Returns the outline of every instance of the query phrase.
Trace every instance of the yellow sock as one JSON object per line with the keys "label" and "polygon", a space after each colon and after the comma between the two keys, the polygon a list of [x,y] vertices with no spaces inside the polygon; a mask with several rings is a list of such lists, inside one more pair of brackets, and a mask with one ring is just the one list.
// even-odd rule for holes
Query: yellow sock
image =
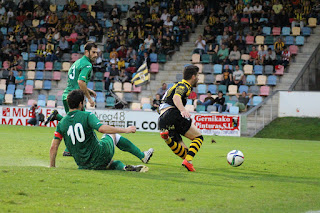
{"label": "yellow sock", "polygon": [[185,159],[186,155],[187,155],[187,151],[181,144],[174,141],[169,137],[167,140],[165,140],[166,143],[174,153],[175,154],[183,159]]}
{"label": "yellow sock", "polygon": [[194,157],[197,153],[201,147],[201,146],[203,142],[203,136],[201,136],[203,135],[199,136],[193,139],[192,143],[190,145],[187,155],[185,159],[188,161],[192,161]]}

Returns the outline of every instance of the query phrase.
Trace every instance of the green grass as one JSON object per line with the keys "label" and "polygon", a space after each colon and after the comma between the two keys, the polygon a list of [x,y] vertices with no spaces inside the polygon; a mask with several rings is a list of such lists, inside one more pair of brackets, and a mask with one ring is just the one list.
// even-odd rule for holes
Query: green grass
{"label": "green grass", "polygon": [[320,141],[320,118],[304,118],[288,117],[283,118],[277,118],[256,135],[255,137],[260,138],[273,138],[286,139],[309,140],[315,140]]}
{"label": "green grass", "polygon": [[[72,158],[61,156],[64,146],[60,147],[57,159],[57,168],[48,168],[49,160],[49,150],[54,128],[11,126],[1,125],[0,132],[0,212],[174,212],[302,212],[314,210],[320,210],[320,172],[319,155],[320,142],[309,141],[248,138],[216,137],[217,144],[210,144],[210,137],[205,137],[205,141],[194,161],[196,172],[192,173],[186,171],[181,165],[182,160],[175,156],[156,133],[138,133],[124,136],[130,139],[143,150],[154,147],[155,153],[149,164],[150,172],[144,173],[113,171],[96,171],[78,170]],[[226,161],[226,154],[233,149],[242,150],[245,156],[245,161],[242,166],[235,168],[228,165]],[[139,160],[133,156],[116,149],[115,159],[119,159],[127,164],[141,164]]]}

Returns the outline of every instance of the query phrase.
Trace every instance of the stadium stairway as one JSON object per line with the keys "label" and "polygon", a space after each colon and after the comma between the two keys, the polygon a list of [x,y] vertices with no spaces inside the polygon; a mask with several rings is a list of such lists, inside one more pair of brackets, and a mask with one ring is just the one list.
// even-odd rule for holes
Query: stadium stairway
{"label": "stadium stairway", "polygon": [[138,98],[141,99],[141,97],[150,97],[152,101],[156,94],[157,90],[161,87],[162,83],[171,83],[176,82],[176,74],[183,73],[184,65],[191,64],[191,59],[192,53],[195,48],[195,41],[197,40],[198,36],[203,34],[203,32],[205,25],[202,24],[197,26],[194,33],[189,34],[189,42],[183,42],[182,46],[180,46],[180,50],[175,52],[175,53],[170,60],[163,64],[159,64],[159,72],[156,74],[151,74],[151,80],[149,84],[144,86]]}
{"label": "stadium stairway", "polygon": [[[312,35],[308,38],[305,44],[301,47],[297,56],[291,61],[290,65],[287,69],[284,74],[280,79],[279,83],[273,89],[273,91],[282,90],[288,90],[298,76],[302,69],[309,59],[317,47],[320,41],[320,26],[317,26],[313,31]],[[246,126],[241,132],[241,136],[251,137],[258,133],[264,126],[268,124],[273,120],[278,117],[279,93],[276,93],[273,97],[268,100],[265,104],[261,106],[259,110],[253,113],[247,115],[242,117],[242,122],[246,122]]]}

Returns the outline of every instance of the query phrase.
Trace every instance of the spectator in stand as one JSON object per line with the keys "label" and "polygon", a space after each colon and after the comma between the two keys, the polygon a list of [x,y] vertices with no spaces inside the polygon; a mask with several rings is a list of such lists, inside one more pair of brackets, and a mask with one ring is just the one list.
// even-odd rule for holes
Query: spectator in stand
{"label": "spectator in stand", "polygon": [[226,63],[227,58],[228,60],[229,53],[229,49],[227,48],[226,47],[224,44],[222,44],[220,49],[219,50],[217,54],[219,58],[219,63]]}
{"label": "spectator in stand", "polygon": [[40,106],[37,105],[37,101],[36,103],[35,101],[29,110],[32,114],[30,119],[27,122],[27,123],[35,126],[39,126],[39,125],[41,110]]}
{"label": "spectator in stand", "polygon": [[284,46],[284,42],[283,42],[281,37],[277,38],[279,39],[274,43],[274,50],[276,54],[276,55],[281,56],[281,54],[285,45]]}
{"label": "spectator in stand", "polygon": [[239,69],[239,65],[236,65],[235,67],[235,71],[233,73],[233,80],[234,84],[238,86],[238,87],[243,84],[244,75],[243,71]]}
{"label": "spectator in stand", "polygon": [[258,51],[257,51],[255,46],[252,46],[252,49],[249,54],[250,55],[249,64],[257,64],[258,62]]}
{"label": "spectator in stand", "polygon": [[276,55],[274,51],[270,48],[268,48],[268,52],[266,56],[265,63],[267,65],[271,65],[275,66],[276,60]]}
{"label": "spectator in stand", "polygon": [[170,32],[172,32],[173,28],[173,21],[172,23],[171,18],[169,15],[166,20],[165,20],[163,25],[164,29],[169,29]]}
{"label": "spectator in stand", "polygon": [[59,42],[59,46],[61,51],[65,53],[68,52],[70,51],[68,50],[70,50],[68,41],[66,41],[65,37],[62,37],[60,41]]}
{"label": "spectator in stand", "polygon": [[57,48],[54,54],[56,55],[58,61],[62,61],[61,60],[63,53],[61,50],[60,46],[57,46]]}
{"label": "spectator in stand", "polygon": [[282,51],[281,58],[281,64],[285,67],[287,67],[289,65],[291,57],[291,53],[290,52],[287,48],[287,46],[284,46],[284,50]]}
{"label": "spectator in stand", "polygon": [[154,42],[152,38],[151,39],[151,34],[148,34],[147,38],[144,40],[144,45],[147,50],[149,50],[151,46]]}
{"label": "spectator in stand", "polygon": [[233,49],[230,53],[228,59],[229,57],[229,64],[235,65],[238,64],[238,60],[240,60],[241,55],[239,50],[238,49],[236,45],[234,45]]}
{"label": "spectator in stand", "polygon": [[158,110],[159,107],[161,103],[161,98],[160,94],[156,94],[155,99],[154,98],[153,103],[151,109],[154,111]]}
{"label": "spectator in stand", "polygon": [[124,58],[120,57],[120,59],[117,64],[118,69],[121,70],[123,68],[125,68],[125,63]]}
{"label": "spectator in stand", "polygon": [[292,28],[298,25],[299,22],[299,27],[302,29],[304,27],[305,15],[301,10],[302,9],[298,8],[294,11],[294,19],[291,23],[291,28]]}
{"label": "spectator in stand", "polygon": [[148,52],[144,52],[143,58],[141,58],[140,63],[139,62],[140,66],[144,63],[146,63],[149,70],[150,68],[151,63]]}
{"label": "spectator in stand", "polygon": [[192,34],[193,32],[194,34],[195,24],[196,24],[195,19],[191,12],[192,11],[188,11],[186,17],[185,16],[187,24],[187,25],[191,27]]}
{"label": "spectator in stand", "polygon": [[195,42],[196,49],[192,52],[197,53],[199,53],[201,55],[205,53],[206,43],[202,36],[203,35],[199,35],[197,40]]}
{"label": "spectator in stand", "polygon": [[108,78],[106,79],[105,84],[105,89],[108,90],[109,90],[110,84],[116,82],[114,81],[119,81],[119,77],[120,73],[118,69],[116,68],[116,64],[112,64],[110,69],[110,73]]}
{"label": "spectator in stand", "polygon": [[247,94],[244,90],[240,96],[240,94],[236,94],[237,99],[238,97],[238,102],[235,103],[235,106],[239,107],[239,111],[242,111],[240,112],[246,111],[247,107],[247,105],[249,101],[252,97],[252,94]]}
{"label": "spectator in stand", "polygon": [[244,18],[248,18],[250,22],[250,18],[252,21],[252,17],[253,7],[249,4],[247,4],[245,8],[243,10],[243,16]]}
{"label": "spectator in stand", "polygon": [[8,87],[9,84],[15,84],[16,80],[16,79],[12,70],[12,68],[9,72],[9,74],[6,80],[6,86]]}
{"label": "spectator in stand", "polygon": [[161,97],[161,99],[167,90],[167,84],[165,83],[163,83],[161,87],[157,90],[157,95],[158,93]]}
{"label": "spectator in stand", "polygon": [[230,84],[233,84],[233,74],[232,70],[229,69],[229,65],[225,65],[225,67],[222,73],[223,77],[223,79],[220,83],[220,84],[225,85],[226,85],[227,89]]}
{"label": "spectator in stand", "polygon": [[258,52],[258,61],[257,59],[258,64],[263,65],[265,60],[268,53],[267,50],[266,51],[264,45],[261,45],[260,48],[261,48]]}
{"label": "spectator in stand", "polygon": [[171,57],[174,52],[174,46],[173,42],[170,37],[166,37],[166,38],[163,42],[163,49],[165,54],[170,56],[168,57]]}
{"label": "spectator in stand", "polygon": [[221,91],[218,92],[218,97],[215,98],[213,102],[213,105],[216,106],[217,111],[220,113],[223,111],[224,104],[225,102],[225,98],[223,96],[223,92]]}
{"label": "spectator in stand", "polygon": [[134,58],[132,57],[135,55],[137,55],[136,49],[135,51],[132,46],[129,46],[126,56],[127,61],[130,63],[130,60]]}
{"label": "spectator in stand", "polygon": [[124,45],[121,45],[119,50],[118,51],[118,57],[121,58],[126,59],[127,55],[127,50]]}
{"label": "spectator in stand", "polygon": [[208,106],[213,104],[214,102],[214,97],[213,99],[212,95],[210,91],[207,91],[207,98],[206,96],[203,102],[200,100],[195,101],[194,103],[194,107],[197,108],[197,105],[204,105],[205,107],[205,109],[206,111]]}
{"label": "spectator in stand", "polygon": [[164,9],[162,14],[161,15],[160,19],[164,22],[168,20],[166,19],[171,16],[170,15],[167,11],[167,9]]}
{"label": "spectator in stand", "polygon": [[139,66],[139,61],[137,57],[137,55],[133,55],[133,56],[134,57],[129,59],[129,64],[127,69],[125,70],[128,72],[132,74],[135,73]]}
{"label": "spectator in stand", "polygon": [[15,80],[15,84],[18,85],[24,85],[25,77],[23,75],[22,71],[20,71],[19,70],[18,75]]}
{"label": "spectator in stand", "polygon": [[115,46],[110,53],[110,63],[114,64],[118,63],[119,59],[118,58],[118,51],[117,53]]}
{"label": "spectator in stand", "polygon": [[141,60],[142,60],[143,56],[144,58],[144,53],[147,52],[148,52],[143,44],[141,44],[140,49],[138,51],[138,59]]}
{"label": "spectator in stand", "polygon": [[92,9],[96,12],[103,12],[104,10],[104,2],[101,0],[97,0],[94,5]]}

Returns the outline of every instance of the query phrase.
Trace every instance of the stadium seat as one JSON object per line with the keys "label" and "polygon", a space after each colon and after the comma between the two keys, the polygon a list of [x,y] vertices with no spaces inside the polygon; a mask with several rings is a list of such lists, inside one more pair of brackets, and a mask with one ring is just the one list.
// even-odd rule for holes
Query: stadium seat
{"label": "stadium seat", "polygon": [[239,90],[240,95],[243,91],[244,92],[248,93],[248,86],[244,85],[240,85]]}
{"label": "stadium seat", "polygon": [[266,26],[265,25],[262,29],[263,34],[266,35],[270,35],[271,33],[271,28]]}
{"label": "stadium seat", "polygon": [[46,101],[44,100],[38,100],[37,103],[39,106],[44,107],[46,106]]}
{"label": "stadium seat", "polygon": [[254,38],[255,40],[254,36],[247,35],[246,38],[246,43],[247,45],[252,44],[254,44]]}
{"label": "stadium seat", "polygon": [[248,18],[242,17],[240,20],[241,23],[244,24],[248,24],[249,23],[249,19]]}
{"label": "stadium seat", "polygon": [[209,105],[207,108],[207,112],[212,113],[217,113],[217,107],[213,105]]}
{"label": "stadium seat", "polygon": [[246,78],[246,85],[255,85],[255,81],[256,81],[255,75],[248,75]]}
{"label": "stadium seat", "polygon": [[116,92],[122,92],[122,83],[120,82],[114,82],[113,85],[113,91]]}
{"label": "stadium seat", "polygon": [[273,27],[272,32],[273,35],[276,36],[281,34],[281,28],[279,27]]}
{"label": "stadium seat", "polygon": [[295,44],[300,46],[304,45],[304,39],[305,41],[304,36],[297,36],[296,39]]}
{"label": "stadium seat", "polygon": [[157,63],[151,63],[149,72],[152,73],[158,73],[159,71],[159,64]]}
{"label": "stadium seat", "polygon": [[214,74],[221,74],[222,72],[222,65],[218,64],[216,64],[213,66]]}
{"label": "stadium seat", "polygon": [[249,91],[249,93],[252,93],[254,95],[259,95],[260,91],[260,87],[258,86],[250,86]]}
{"label": "stadium seat", "polygon": [[263,75],[258,75],[257,77],[257,81],[256,85],[266,85],[267,80],[267,76]]}
{"label": "stadium seat", "polygon": [[62,71],[69,71],[70,67],[70,62],[63,62],[62,65]]}
{"label": "stadium seat", "polygon": [[252,106],[256,106],[260,104],[263,100],[261,96],[254,96],[252,99]]}
{"label": "stadium seat", "polygon": [[308,26],[311,27],[316,27],[317,25],[317,18],[309,18],[308,21]]}
{"label": "stadium seat", "polygon": [[101,72],[95,72],[94,76],[94,80],[97,81],[102,81],[104,77],[104,74]]}
{"label": "stadium seat", "polygon": [[26,83],[26,85],[32,85],[33,86],[34,85],[34,81],[32,80],[27,80]]}
{"label": "stadium seat", "polygon": [[38,80],[43,80],[44,76],[43,72],[41,71],[36,71],[35,75],[35,79]]}
{"label": "stadium seat", "polygon": [[45,80],[43,84],[43,89],[46,90],[51,90],[51,80]]}
{"label": "stadium seat", "polygon": [[71,61],[74,62],[80,58],[82,56],[80,54],[76,53],[72,53],[71,57]]}
{"label": "stadium seat", "polygon": [[204,101],[207,96],[206,94],[203,94],[199,96],[199,100],[202,102],[204,102]]}
{"label": "stadium seat", "polygon": [[115,98],[111,96],[108,96],[106,99],[106,106],[109,107],[114,107],[115,105]]}
{"label": "stadium seat", "polygon": [[218,91],[222,91],[224,95],[226,94],[227,90],[227,89],[226,85],[219,85],[218,87]]}
{"label": "stadium seat", "polygon": [[196,64],[194,63],[200,63],[200,54],[198,54],[196,53],[192,55],[192,63]]}
{"label": "stadium seat", "polygon": [[[134,85],[133,84],[133,88],[132,92],[139,93],[140,93],[142,89],[141,86],[138,86],[138,87]],[[169,87],[169,84],[168,85]]]}
{"label": "stadium seat", "polygon": [[21,54],[23,58],[24,61],[28,61],[29,59],[28,55],[29,56],[30,55],[26,52],[22,52]]}
{"label": "stadium seat", "polygon": [[36,69],[36,70],[40,70],[40,71],[44,70],[44,62],[37,62]]}
{"label": "stadium seat", "polygon": [[244,68],[244,73],[245,75],[249,75],[253,74],[253,66],[251,65],[246,64],[245,66],[244,64],[243,70]]}
{"label": "stadium seat", "polygon": [[166,61],[166,55],[164,54],[159,54],[158,57],[158,62],[161,63],[166,63],[167,59]]}
{"label": "stadium seat", "polygon": [[238,86],[236,85],[229,85],[228,88],[228,95],[236,95],[238,92]]}
{"label": "stadium seat", "polygon": [[7,88],[6,94],[14,94],[15,90],[15,85],[13,84],[9,84]]}
{"label": "stadium seat", "polygon": [[194,112],[194,106],[192,105],[186,105],[185,108],[188,112]]}
{"label": "stadium seat", "polygon": [[292,30],[292,34],[293,36],[297,36],[300,35],[301,31],[301,28],[299,27],[293,27]]}
{"label": "stadium seat", "polygon": [[260,96],[268,96],[270,93],[270,87],[268,86],[261,86],[260,89]]}
{"label": "stadium seat", "polygon": [[150,62],[153,63],[157,63],[158,61],[158,55],[155,53],[150,53],[149,58],[150,58]]}
{"label": "stadium seat", "polygon": [[305,36],[310,36],[311,34],[311,28],[307,27],[303,27],[302,30],[302,35]]}
{"label": "stadium seat", "polygon": [[222,74],[219,74],[215,76],[215,83],[220,83],[224,78]]}
{"label": "stadium seat", "polygon": [[199,72],[197,73],[202,73],[203,71],[203,65],[201,64],[193,64],[199,68]]}
{"label": "stadium seat", "polygon": [[268,75],[272,75],[274,70],[274,69],[273,65],[266,65],[264,71],[265,74]]}
{"label": "stadium seat", "polygon": [[204,82],[205,75],[203,74],[199,74],[198,78],[198,82],[199,84],[203,84]]}
{"label": "stadium seat", "polygon": [[208,85],[208,91],[212,92],[211,93],[212,95],[213,93],[213,95],[217,93],[217,86],[213,84],[209,84],[211,85]]}
{"label": "stadium seat", "polygon": [[133,102],[133,94],[131,93],[124,93],[124,97],[123,97],[125,101],[129,103]]}
{"label": "stadium seat", "polygon": [[56,100],[56,96],[54,95],[49,95],[48,98],[48,100]]}
{"label": "stadium seat", "polygon": [[70,62],[71,60],[71,54],[69,53],[64,53],[61,58],[61,61]]}
{"label": "stadium seat", "polygon": [[53,76],[52,80],[60,81],[61,79],[61,72],[59,71],[55,71],[53,72]]}
{"label": "stadium seat", "polygon": [[124,82],[126,83],[123,83],[123,91],[126,92],[131,92],[132,90],[132,84],[128,82]]}
{"label": "stadium seat", "polygon": [[211,64],[205,64],[203,67],[202,73],[207,74],[212,74],[213,72],[213,68]]}
{"label": "stadium seat", "polygon": [[45,70],[50,71],[53,69],[53,62],[46,62],[45,65]]}
{"label": "stadium seat", "polygon": [[283,36],[289,36],[290,35],[290,31],[291,31],[290,27],[283,27],[281,33]]}
{"label": "stadium seat", "polygon": [[265,41],[264,43],[268,45],[273,45],[274,43],[274,37],[272,36],[266,36]]}
{"label": "stadium seat", "polygon": [[29,61],[28,64],[28,70],[35,70],[36,68],[36,63],[33,61]]}
{"label": "stadium seat", "polygon": [[37,80],[35,81],[35,85],[34,89],[42,89],[43,87],[43,81],[41,80]]}
{"label": "stadium seat", "polygon": [[52,72],[48,71],[44,72],[44,79],[47,80],[51,80],[52,78]]}
{"label": "stadium seat", "polygon": [[17,89],[15,92],[15,98],[18,99],[22,99],[23,97],[23,90],[21,89]]}
{"label": "stadium seat", "polygon": [[254,68],[254,74],[257,75],[262,75],[263,73],[263,66],[261,65],[255,65]]}
{"label": "stadium seat", "polygon": [[299,50],[298,46],[294,45],[290,45],[289,47],[289,51],[291,54],[292,55],[297,55],[298,54],[298,50]]}
{"label": "stadium seat", "polygon": [[94,90],[97,91],[103,91],[104,89],[104,87],[103,82],[98,82],[100,81],[96,82],[95,82],[94,86]]}
{"label": "stadium seat", "polygon": [[267,85],[272,86],[276,86],[277,84],[277,76],[271,75],[269,77],[268,75],[267,81]]}
{"label": "stadium seat", "polygon": [[7,104],[13,104],[13,94],[5,94],[4,103]]}
{"label": "stadium seat", "polygon": [[61,62],[56,61],[55,60],[53,69],[56,70],[61,71],[62,70],[62,66]]}
{"label": "stadium seat", "polygon": [[33,85],[26,85],[24,93],[27,94],[32,94],[33,92]]}
{"label": "stadium seat", "polygon": [[275,68],[275,72],[276,70],[275,75],[283,75],[284,73],[284,66],[282,65],[276,65]]}
{"label": "stadium seat", "polygon": [[56,102],[55,100],[49,100],[48,99],[47,104],[46,106],[51,108],[55,108]]}
{"label": "stadium seat", "polygon": [[239,107],[235,106],[230,106],[229,111],[230,114],[239,114]]}
{"label": "stadium seat", "polygon": [[213,84],[215,82],[215,78],[214,75],[210,74],[212,75],[205,75],[204,82],[206,84]]}
{"label": "stadium seat", "polygon": [[140,111],[141,109],[141,103],[132,103],[131,106],[131,110]]}
{"label": "stadium seat", "polygon": [[255,39],[255,43],[259,45],[263,45],[264,43],[265,37],[263,36],[256,36]]}
{"label": "stadium seat", "polygon": [[186,105],[192,105],[193,104],[193,100],[191,99],[187,99],[187,101]]}
{"label": "stadium seat", "polygon": [[207,86],[204,84],[198,84],[197,89],[197,93],[199,94],[203,94],[207,93]]}
{"label": "stadium seat", "polygon": [[201,57],[201,62],[206,64],[210,63],[211,59],[210,61],[210,55],[206,54],[203,54]]}
{"label": "stadium seat", "polygon": [[140,102],[141,104],[142,105],[147,103],[148,104],[152,103],[151,102],[150,98],[144,97],[142,97]]}
{"label": "stadium seat", "polygon": [[37,44],[31,44],[30,47],[30,52],[35,53],[36,52],[38,48]]}
{"label": "stadium seat", "polygon": [[285,44],[288,45],[293,45],[294,43],[294,37],[292,36],[286,36],[285,39]]}

